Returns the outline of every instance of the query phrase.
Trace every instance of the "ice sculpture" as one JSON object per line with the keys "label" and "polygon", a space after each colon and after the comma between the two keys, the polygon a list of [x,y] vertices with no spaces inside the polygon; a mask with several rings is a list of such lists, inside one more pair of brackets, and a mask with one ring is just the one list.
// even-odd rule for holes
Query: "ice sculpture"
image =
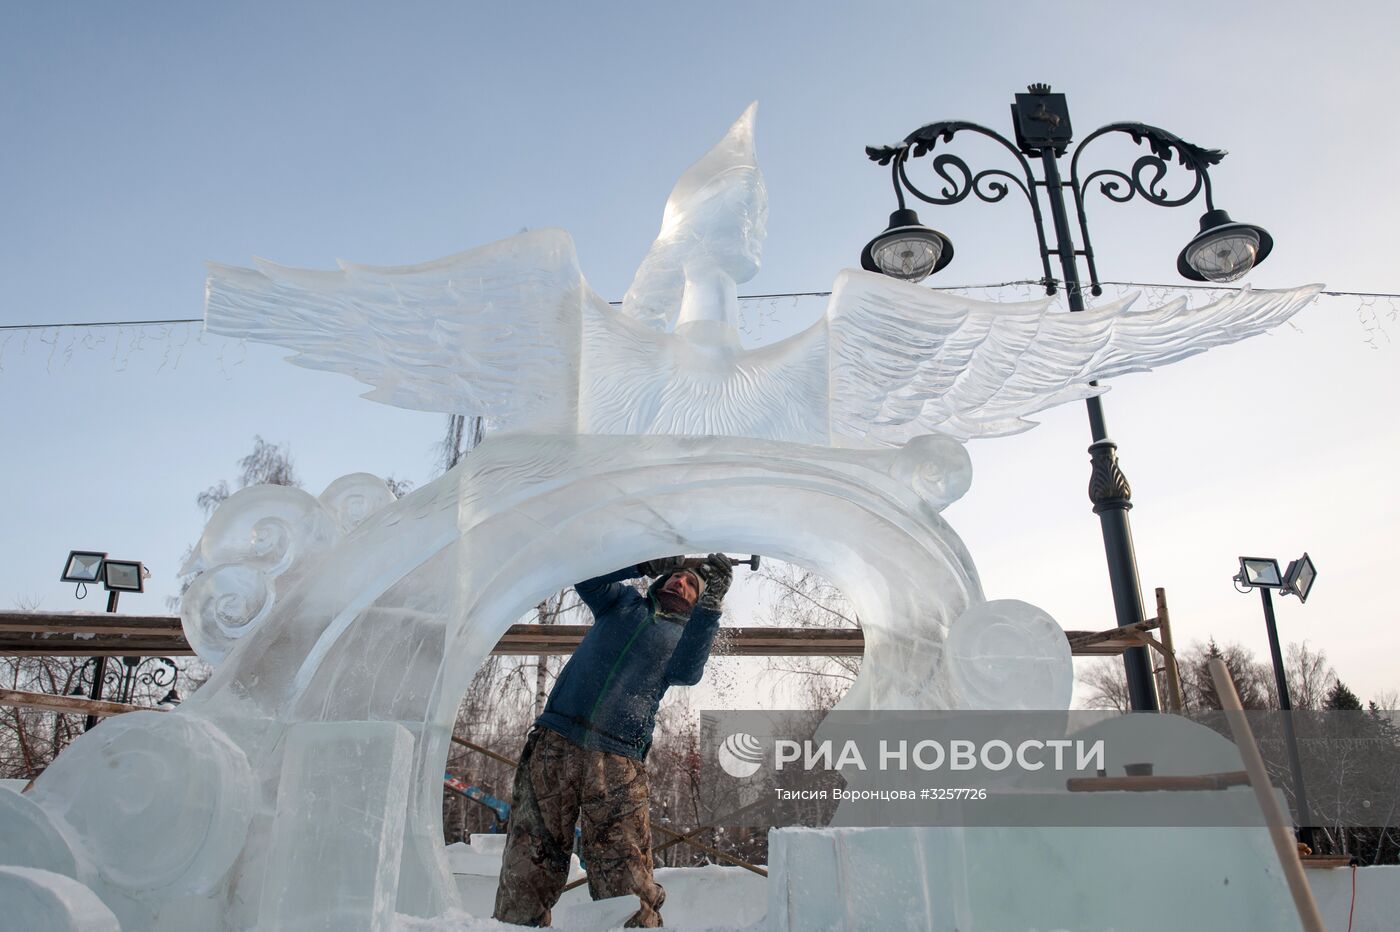
{"label": "ice sculpture", "polygon": [[1133,311],[1135,296],[1074,315],[1056,310],[1052,299],[1012,304],[984,303],[853,269],[839,273],[824,317],[788,340],[747,350],[739,344],[737,285],[756,273],[768,214],[766,191],[752,153],[753,105],[717,146],[681,177],[667,202],[660,233],[617,312],[587,286],[567,232],[540,230],[422,265],[387,268],[342,263],[338,272],[290,269],[259,261],[257,270],[210,265],[206,324],[212,332],[289,347],[297,365],[342,372],[374,387],[364,397],[408,408],[491,417],[500,428],[540,433],[722,435],[861,448],[895,445],[934,431],[960,439],[1013,433],[1032,427],[1028,414],[1105,390],[1089,382],[1156,367],[1269,330],[1310,302],[1321,286],[1279,291],[1242,291],[1193,309],[1181,298],[1156,309]]}
{"label": "ice sculpture", "polygon": [[[212,267],[206,315],[210,331],[291,347],[297,364],[349,374],[372,387],[367,397],[403,407],[489,416],[499,429],[454,470],[397,501],[375,478],[356,473],[315,496],[289,488],[255,487],[230,496],[210,521],[188,568],[199,573],[181,606],[189,639],[216,668],[211,680],[173,714],[137,713],[104,723],[57,760],[20,806],[0,806],[0,840],[18,825],[45,838],[42,868],[64,872],[94,891],[128,929],[186,930],[301,929],[333,916],[339,926],[383,930],[397,911],[435,917],[456,903],[441,843],[440,783],[457,706],[473,673],[509,624],[548,593],[586,577],[663,554],[738,549],[806,565],[848,595],[866,631],[865,661],[844,709],[1027,707],[1066,702],[1068,651],[1049,616],[1020,601],[985,601],[969,554],[939,513],[967,490],[972,475],[962,439],[1024,430],[1028,414],[1096,391],[1089,381],[1159,365],[1269,328],[1302,307],[1317,289],[1245,293],[1192,310],[1180,302],[1135,313],[1126,301],[1070,316],[1045,303],[986,304],[851,270],[838,277],[826,315],[792,339],[745,349],[737,332],[737,285],[757,272],[767,200],[752,148],[753,107],[680,179],[667,202],[661,230],[620,310],[612,309],[585,284],[566,233],[537,231],[424,265],[388,269],[348,264],[333,272]],[[335,747],[372,763],[361,782],[331,779]],[[359,886],[352,910],[325,859],[342,850]],[[151,828],[173,824],[178,836],[155,838]],[[300,822],[319,810],[334,826]]]}

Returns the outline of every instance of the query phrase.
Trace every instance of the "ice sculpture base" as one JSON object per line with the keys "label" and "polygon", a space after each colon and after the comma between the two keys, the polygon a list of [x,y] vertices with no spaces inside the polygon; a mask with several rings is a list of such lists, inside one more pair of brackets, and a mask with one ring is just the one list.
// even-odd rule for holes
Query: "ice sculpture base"
{"label": "ice sculpture base", "polygon": [[768,929],[774,932],[825,929],[921,928],[942,932],[973,929],[1067,929],[1085,932],[1130,929],[1140,932],[1175,932],[1183,928],[1299,930],[1300,926],[1265,828],[1214,828],[851,828],[847,829],[784,829],[771,831]]}

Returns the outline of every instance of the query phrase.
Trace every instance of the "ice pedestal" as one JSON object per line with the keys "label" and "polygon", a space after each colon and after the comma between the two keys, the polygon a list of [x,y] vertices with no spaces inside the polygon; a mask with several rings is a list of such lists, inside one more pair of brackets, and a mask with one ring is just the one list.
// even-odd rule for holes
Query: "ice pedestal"
{"label": "ice pedestal", "polygon": [[1265,828],[851,828],[847,829],[783,829],[770,832],[769,925],[770,932],[915,928],[937,932],[999,932],[1003,930],[1062,929],[1086,932],[1121,930],[1174,932],[1183,928],[1295,930],[1300,928]]}
{"label": "ice pedestal", "polygon": [[7,929],[41,932],[121,932],[121,927],[111,910],[86,886],[68,877],[45,870],[20,867],[0,867],[0,925]]}
{"label": "ice pedestal", "polygon": [[386,932],[392,927],[412,771],[413,737],[401,725],[385,722],[300,723],[288,729],[269,856],[260,905],[258,928],[264,932],[320,930]]}

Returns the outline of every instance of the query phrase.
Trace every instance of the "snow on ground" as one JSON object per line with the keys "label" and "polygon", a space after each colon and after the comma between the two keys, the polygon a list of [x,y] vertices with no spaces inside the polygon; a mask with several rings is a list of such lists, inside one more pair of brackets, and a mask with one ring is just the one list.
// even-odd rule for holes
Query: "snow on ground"
{"label": "snow on ground", "polygon": [[[739,867],[711,865],[696,867],[656,869],[654,878],[666,889],[666,899],[661,911],[668,928],[699,932],[761,931],[767,910],[767,888],[765,878]],[[474,835],[470,844],[457,843],[447,848],[448,859],[462,897],[464,910],[434,920],[397,915],[395,932],[481,932],[519,929],[488,918],[492,913],[505,835]],[[634,896],[592,902],[585,884],[566,892],[553,912],[553,928],[579,932],[604,932],[618,927],[639,906]],[[570,881],[586,876],[575,856],[570,865]]]}

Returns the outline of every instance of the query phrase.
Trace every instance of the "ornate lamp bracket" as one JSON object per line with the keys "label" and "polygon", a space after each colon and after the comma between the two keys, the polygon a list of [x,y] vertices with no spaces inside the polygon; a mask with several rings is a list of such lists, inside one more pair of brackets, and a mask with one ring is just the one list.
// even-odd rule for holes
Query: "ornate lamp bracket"
{"label": "ornate lamp bracket", "polygon": [[[979,124],[963,121],[941,121],[923,126],[911,133],[897,146],[866,146],[866,155],[877,164],[890,166],[899,207],[904,209],[904,191],[923,201],[938,206],[948,206],[962,202],[972,195],[987,203],[1002,202],[1014,185],[1024,195],[1032,210],[1047,291],[1054,294],[1053,279],[1039,200],[1033,192],[1037,184],[1029,163],[1015,145],[997,132]],[[1020,176],[1006,169],[992,168],[974,172],[962,157],[948,152],[941,152],[933,156],[930,167],[944,185],[937,194],[926,193],[910,181],[905,167],[909,159],[930,155],[940,143],[950,143],[957,134],[963,132],[979,134],[995,141],[1009,152],[1020,168]]]}
{"label": "ornate lamp bracket", "polygon": [[[1090,275],[1090,290],[1095,297],[1102,293],[1088,229],[1083,195],[1096,180],[1102,194],[1114,202],[1125,203],[1138,196],[1157,206],[1176,207],[1190,203],[1204,190],[1207,210],[1215,210],[1208,168],[1219,163],[1227,154],[1225,150],[1204,148],[1188,142],[1168,131],[1148,124],[1125,122],[1108,124],[1094,131],[1077,146],[1071,161],[1070,186],[1075,202],[1084,254]],[[1136,144],[1148,146],[1150,152],[1139,157],[1128,172],[1115,169],[1099,169],[1081,180],[1079,162],[1082,152],[1093,140],[1110,133],[1122,133],[1131,137]],[[1191,187],[1184,195],[1174,198],[1162,184],[1173,158],[1193,175]]]}

